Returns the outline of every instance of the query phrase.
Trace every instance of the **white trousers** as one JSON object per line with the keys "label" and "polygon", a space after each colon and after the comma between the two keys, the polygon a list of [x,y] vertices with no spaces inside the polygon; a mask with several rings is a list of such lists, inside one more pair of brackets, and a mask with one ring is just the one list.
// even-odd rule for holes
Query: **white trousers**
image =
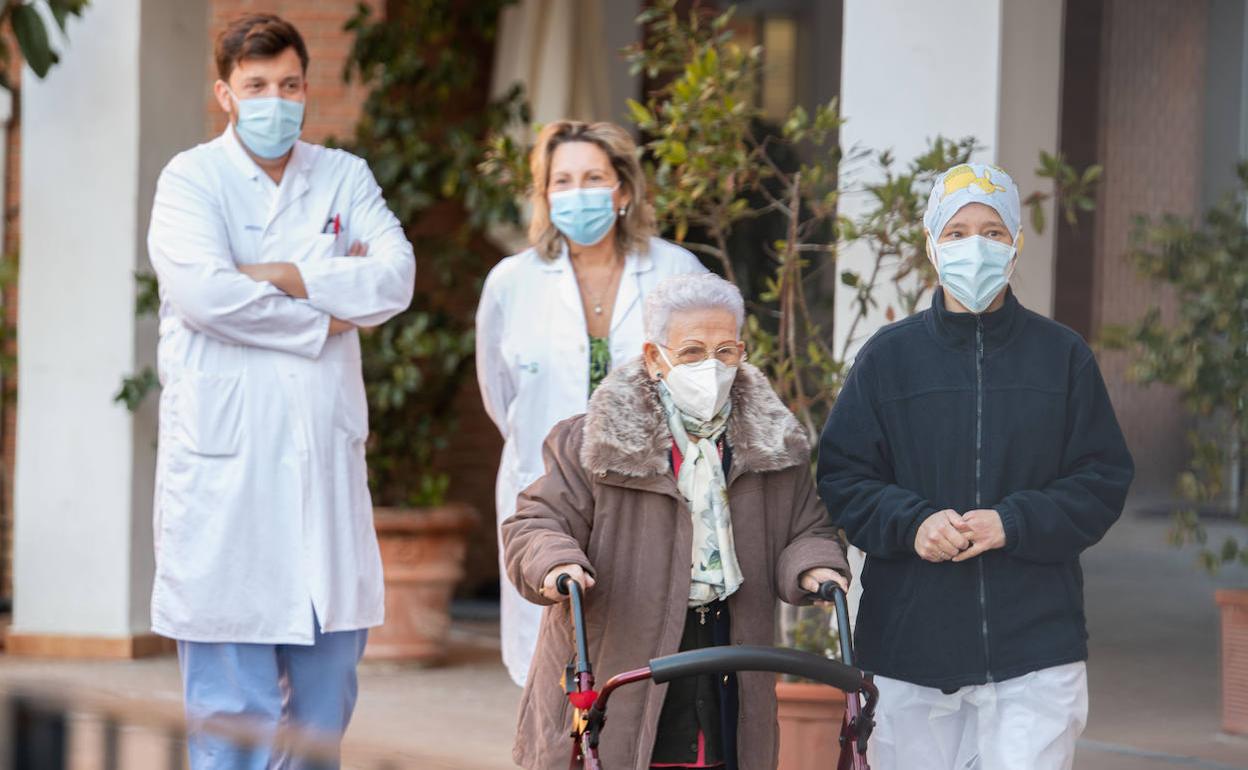
{"label": "white trousers", "polygon": [[869,742],[869,760],[873,770],[1071,770],[1076,742],[1086,725],[1088,706],[1086,663],[1076,662],[1039,671],[1001,682],[962,688],[949,695],[940,690],[882,677],[875,678],[880,694],[876,729]]}

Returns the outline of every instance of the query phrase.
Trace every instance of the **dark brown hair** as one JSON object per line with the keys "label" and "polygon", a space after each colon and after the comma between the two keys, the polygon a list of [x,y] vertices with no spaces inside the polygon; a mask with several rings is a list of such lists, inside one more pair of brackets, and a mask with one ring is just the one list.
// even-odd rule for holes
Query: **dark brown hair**
{"label": "dark brown hair", "polygon": [[218,35],[215,46],[215,59],[220,80],[227,81],[236,65],[245,59],[269,59],[277,56],[288,48],[294,47],[306,75],[309,59],[304,40],[296,28],[287,21],[276,15],[264,13],[251,13],[236,18]]}

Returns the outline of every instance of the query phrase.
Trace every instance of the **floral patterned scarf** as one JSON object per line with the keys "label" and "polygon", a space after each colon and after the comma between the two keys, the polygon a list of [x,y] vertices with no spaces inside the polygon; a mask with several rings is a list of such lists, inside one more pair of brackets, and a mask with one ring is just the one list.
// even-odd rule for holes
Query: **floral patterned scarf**
{"label": "floral patterned scarf", "polygon": [[683,458],[677,478],[677,486],[689,505],[692,516],[693,529],[692,578],[689,597],[689,607],[698,607],[729,596],[737,590],[743,581],[735,551],[726,480],[716,442],[724,433],[732,405],[729,401],[712,420],[702,423],[683,414],[675,405],[665,383],[660,383],[658,389],[675,443]]}

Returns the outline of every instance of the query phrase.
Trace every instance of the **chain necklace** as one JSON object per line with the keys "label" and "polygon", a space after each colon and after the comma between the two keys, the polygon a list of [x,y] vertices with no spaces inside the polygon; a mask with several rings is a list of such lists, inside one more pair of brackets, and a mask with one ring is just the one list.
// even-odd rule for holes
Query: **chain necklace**
{"label": "chain necklace", "polygon": [[622,265],[614,269],[606,284],[600,292],[592,293],[587,286],[585,281],[578,276],[578,284],[584,298],[590,300],[592,303],[591,309],[596,316],[601,316],[603,313],[603,299],[615,285],[622,273]]}

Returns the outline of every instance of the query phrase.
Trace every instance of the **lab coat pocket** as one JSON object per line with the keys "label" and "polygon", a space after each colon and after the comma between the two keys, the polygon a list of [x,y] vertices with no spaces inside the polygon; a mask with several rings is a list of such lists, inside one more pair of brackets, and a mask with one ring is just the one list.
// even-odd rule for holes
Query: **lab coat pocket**
{"label": "lab coat pocket", "polygon": [[335,424],[351,441],[364,442],[369,434],[367,395],[362,377],[359,371],[345,370],[339,378],[338,395],[335,405]]}
{"label": "lab coat pocket", "polygon": [[240,374],[213,374],[196,372],[183,374],[179,379],[174,407],[176,417],[188,450],[196,454],[207,456],[231,456],[238,453],[242,436],[243,410],[243,391]]}

